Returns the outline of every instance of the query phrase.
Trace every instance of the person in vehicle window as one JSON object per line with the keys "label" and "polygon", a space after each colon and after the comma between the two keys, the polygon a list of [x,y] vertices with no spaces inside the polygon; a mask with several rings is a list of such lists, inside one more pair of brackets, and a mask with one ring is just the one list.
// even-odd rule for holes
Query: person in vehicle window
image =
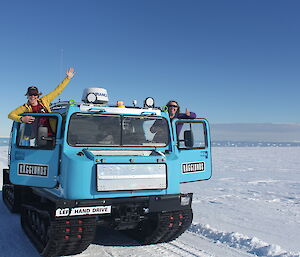
{"label": "person in vehicle window", "polygon": [[169,115],[172,121],[174,118],[183,119],[192,119],[196,118],[196,114],[193,112],[188,111],[188,109],[186,109],[185,113],[180,113],[180,107],[177,101],[172,100],[168,102],[166,106],[167,106]]}
{"label": "person in vehicle window", "polygon": [[[171,100],[167,103],[168,113],[171,120],[171,123],[174,118],[183,119],[192,119],[196,118],[196,114],[194,112],[190,112],[187,108],[185,113],[180,113],[180,107],[177,101],[173,100]],[[153,133],[159,133],[159,130],[162,120],[157,120],[152,126],[149,130]],[[176,130],[178,136],[183,126],[183,123],[178,123],[176,127]]]}
{"label": "person in vehicle window", "polygon": [[43,94],[40,93],[37,87],[33,86],[28,87],[26,94],[28,101],[26,104],[20,106],[8,114],[8,118],[21,123],[26,123],[24,129],[22,140],[24,140],[24,145],[28,145],[29,140],[34,142],[30,142],[30,145],[34,145],[36,143],[35,139],[37,135],[39,127],[46,127],[48,132],[48,136],[52,137],[55,131],[56,125],[56,119],[43,117],[36,118],[32,116],[21,116],[21,114],[26,113],[47,113],[51,112],[50,107],[51,102],[60,94],[73,77],[75,73],[73,68],[69,68],[66,73],[66,77],[53,91],[46,95],[40,98],[38,97]]}
{"label": "person in vehicle window", "polygon": [[37,87],[33,86],[28,87],[26,95],[28,100],[26,104],[20,106],[8,114],[8,118],[18,122],[25,123],[33,123],[35,119],[33,116],[20,116],[21,114],[26,113],[34,112],[39,113],[47,113],[51,112],[50,108],[50,104],[64,89],[73,77],[75,73],[73,68],[69,68],[66,73],[66,77],[53,91],[46,95],[40,98],[38,97],[43,94],[39,92]]}

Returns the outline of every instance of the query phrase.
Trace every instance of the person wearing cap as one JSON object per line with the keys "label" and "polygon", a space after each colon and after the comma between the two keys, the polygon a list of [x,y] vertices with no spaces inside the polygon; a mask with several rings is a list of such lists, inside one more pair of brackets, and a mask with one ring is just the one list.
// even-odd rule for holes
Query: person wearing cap
{"label": "person wearing cap", "polygon": [[[170,100],[166,105],[169,116],[171,121],[176,118],[179,119],[194,119],[196,118],[196,114],[194,112],[190,112],[187,108],[185,112],[186,113],[180,113],[180,107],[177,101],[173,100]],[[150,129],[151,133],[155,133],[159,132],[161,125],[162,120],[158,120],[154,122],[154,123]],[[176,126],[176,130],[178,136],[183,126],[183,123],[179,123]]]}
{"label": "person wearing cap", "polygon": [[66,78],[51,92],[44,96],[40,98],[41,93],[36,86],[29,86],[25,95],[27,96],[28,102],[20,106],[8,114],[8,118],[18,122],[25,123],[33,123],[35,119],[33,116],[21,116],[21,114],[34,112],[39,113],[47,113],[51,112],[50,108],[50,104],[64,89],[73,77],[75,73],[73,68],[69,68],[66,73]]}

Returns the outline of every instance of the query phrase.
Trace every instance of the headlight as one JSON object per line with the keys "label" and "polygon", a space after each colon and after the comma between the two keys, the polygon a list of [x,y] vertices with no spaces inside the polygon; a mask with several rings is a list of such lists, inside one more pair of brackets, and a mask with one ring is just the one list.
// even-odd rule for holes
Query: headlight
{"label": "headlight", "polygon": [[189,195],[183,195],[185,196],[181,196],[181,204],[182,206],[186,206],[190,204],[190,201],[191,199]]}

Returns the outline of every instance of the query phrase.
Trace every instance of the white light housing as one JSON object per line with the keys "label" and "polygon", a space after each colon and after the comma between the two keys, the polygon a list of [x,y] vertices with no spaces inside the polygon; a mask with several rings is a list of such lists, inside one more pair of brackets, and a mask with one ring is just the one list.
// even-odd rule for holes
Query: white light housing
{"label": "white light housing", "polygon": [[97,96],[93,93],[89,93],[86,97],[86,99],[88,103],[92,103],[96,102],[97,98]]}
{"label": "white light housing", "polygon": [[181,196],[181,200],[180,198],[181,202],[182,207],[183,206],[186,206],[190,204],[190,201],[191,199],[189,195],[184,195],[186,196]]}
{"label": "white light housing", "polygon": [[106,104],[107,103],[109,99],[108,98],[107,90],[103,88],[85,88],[82,97],[82,101],[86,103],[104,104]]}
{"label": "white light housing", "polygon": [[149,97],[145,99],[144,104],[145,107],[152,108],[154,107],[154,99],[151,97]]}

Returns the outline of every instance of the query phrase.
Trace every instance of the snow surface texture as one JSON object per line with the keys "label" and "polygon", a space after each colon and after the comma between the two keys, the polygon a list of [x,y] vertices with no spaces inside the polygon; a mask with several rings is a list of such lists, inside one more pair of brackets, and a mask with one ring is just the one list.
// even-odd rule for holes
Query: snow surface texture
{"label": "snow surface texture", "polygon": [[[208,181],[197,182],[182,185],[182,192],[194,192],[193,208],[194,218],[192,226],[183,235],[173,242],[154,245],[142,246],[122,233],[105,229],[98,228],[95,239],[86,251],[76,256],[80,257],[103,256],[160,256],[193,256],[210,257],[214,256],[227,257],[254,256],[279,257],[300,257],[300,147],[279,148],[245,147],[234,148],[218,147],[213,149],[213,177]],[[39,256],[25,235],[21,228],[18,215],[9,213],[0,200],[0,257],[20,256],[29,257]],[[7,147],[1,146],[0,151],[0,168],[7,167]],[[2,173],[0,180],[2,184]]]}

